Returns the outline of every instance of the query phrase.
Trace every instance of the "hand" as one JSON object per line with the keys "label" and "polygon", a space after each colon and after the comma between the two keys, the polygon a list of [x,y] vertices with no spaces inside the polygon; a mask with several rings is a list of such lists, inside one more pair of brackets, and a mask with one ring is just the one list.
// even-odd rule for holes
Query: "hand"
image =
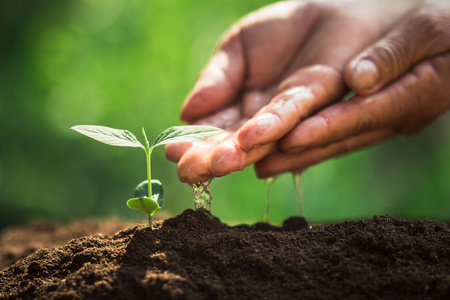
{"label": "hand", "polygon": [[263,159],[255,165],[258,177],[266,177],[293,170],[303,170],[312,165],[336,156],[374,144],[396,136],[410,134],[420,131],[449,109],[450,105],[450,3],[446,1],[438,1],[425,4],[410,14],[384,37],[363,51],[346,66],[345,73],[345,81],[358,95],[347,101],[334,104],[300,123],[288,134],[281,139],[279,151]]}
{"label": "hand", "polygon": [[[169,159],[179,161],[178,170],[180,179],[192,184],[216,176],[222,176],[250,165],[273,153],[272,159],[279,157],[277,141],[295,128],[303,120],[340,99],[346,91],[343,75],[347,62],[359,52],[372,43],[396,21],[413,7],[418,1],[395,1],[394,6],[387,1],[368,1],[353,2],[343,1],[316,2],[290,1],[277,3],[250,14],[232,27],[224,37],[212,59],[199,78],[193,90],[186,100],[182,112],[182,119],[188,123],[213,125],[227,129],[224,133],[197,144],[182,144],[167,146],[166,152]],[[268,167],[261,167],[260,175],[275,173]]]}

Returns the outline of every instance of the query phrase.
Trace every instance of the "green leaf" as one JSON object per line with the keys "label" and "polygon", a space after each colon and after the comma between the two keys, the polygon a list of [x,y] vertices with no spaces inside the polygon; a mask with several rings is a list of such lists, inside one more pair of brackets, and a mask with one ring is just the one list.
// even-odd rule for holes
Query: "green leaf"
{"label": "green leaf", "polygon": [[108,145],[114,146],[129,147],[144,147],[130,131],[126,130],[116,129],[103,126],[89,125],[78,125],[70,128],[80,133],[93,139]]}
{"label": "green leaf", "polygon": [[[152,199],[156,201],[161,208],[163,205],[163,187],[160,181],[155,179],[153,179],[152,181],[151,179],[152,187]],[[141,182],[136,188],[134,196],[135,197],[137,198],[142,197],[148,197],[148,180]]]}
{"label": "green leaf", "polygon": [[160,207],[164,206],[163,205],[163,187],[161,183],[157,180],[151,180],[152,192],[152,199],[157,202]]}
{"label": "green leaf", "polygon": [[132,198],[127,201],[127,206],[132,209],[137,211],[142,212],[150,216],[151,216],[157,211],[161,208],[156,201],[155,202],[152,198],[144,197],[140,197],[136,198]]}
{"label": "green leaf", "polygon": [[139,197],[148,197],[148,180],[144,180],[146,181],[143,181],[137,186],[135,190],[134,197],[138,198]]}
{"label": "green leaf", "polygon": [[185,126],[174,126],[169,128],[165,130],[156,138],[151,147],[154,148],[161,145],[173,143],[183,142],[187,142],[200,141],[212,136],[224,130],[216,127],[211,126],[193,125],[189,125]]}

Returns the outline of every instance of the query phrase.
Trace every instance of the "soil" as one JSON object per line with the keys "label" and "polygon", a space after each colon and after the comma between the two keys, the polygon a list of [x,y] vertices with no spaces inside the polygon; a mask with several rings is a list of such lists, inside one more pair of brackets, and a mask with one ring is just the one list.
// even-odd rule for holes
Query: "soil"
{"label": "soil", "polygon": [[41,248],[51,248],[63,246],[73,239],[89,235],[94,236],[103,236],[111,235],[124,228],[134,224],[114,217],[110,219],[86,219],[70,223],[66,225],[56,221],[40,220],[36,220],[24,226],[12,227],[7,228],[0,233],[0,270],[5,268],[14,263],[21,258],[25,257]]}
{"label": "soil", "polygon": [[349,221],[327,225],[309,227],[303,218],[290,218],[280,227],[264,224],[228,227],[204,210],[187,210],[179,216],[155,223],[153,230],[144,225],[135,225],[110,236],[101,234],[76,238],[62,246],[54,248],[42,248],[19,260],[0,272],[0,299],[359,299],[450,299],[450,225],[430,220],[413,220],[376,215],[372,220]]}

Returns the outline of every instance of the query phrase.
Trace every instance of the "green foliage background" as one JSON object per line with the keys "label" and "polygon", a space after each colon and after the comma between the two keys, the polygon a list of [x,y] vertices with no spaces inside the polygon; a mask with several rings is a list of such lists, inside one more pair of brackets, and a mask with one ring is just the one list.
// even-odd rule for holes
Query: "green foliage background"
{"label": "green foliage background", "polygon": [[[25,1],[5,0],[0,3],[0,227],[37,217],[65,220],[90,216],[119,216],[132,219],[143,219],[141,215],[128,209],[124,203],[132,194],[136,184],[145,178],[145,158],[141,150],[125,148],[113,148],[90,140],[68,129],[77,124],[95,124],[131,130],[138,136],[143,125],[150,139],[169,126],[179,124],[179,112],[183,99],[192,87],[199,72],[208,60],[223,32],[234,22],[247,13],[271,2],[264,0],[188,0],[29,0]],[[371,217],[374,213],[450,220],[450,159],[450,123],[447,115],[417,137],[396,140],[372,149],[329,161],[309,169],[303,175],[304,212],[310,221],[318,222]],[[263,220],[265,205],[265,182],[256,179],[252,169],[214,180],[211,186],[214,198],[213,213],[227,222],[253,222]],[[153,176],[165,184],[165,212],[171,216],[193,206],[191,188],[177,180],[176,165],[166,160],[161,148],[153,154]],[[271,186],[271,221],[280,222],[286,217],[297,214],[297,205],[290,175],[283,175]]]}

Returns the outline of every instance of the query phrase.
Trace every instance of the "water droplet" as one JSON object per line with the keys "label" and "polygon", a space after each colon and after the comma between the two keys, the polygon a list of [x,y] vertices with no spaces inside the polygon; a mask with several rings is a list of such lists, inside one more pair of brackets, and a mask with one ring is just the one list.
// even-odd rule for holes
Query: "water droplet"
{"label": "water droplet", "polygon": [[192,185],[193,189],[194,197],[194,201],[195,209],[203,208],[209,211],[210,211],[211,207],[212,199],[213,199],[209,186],[212,180],[213,179],[210,179],[205,182]]}

